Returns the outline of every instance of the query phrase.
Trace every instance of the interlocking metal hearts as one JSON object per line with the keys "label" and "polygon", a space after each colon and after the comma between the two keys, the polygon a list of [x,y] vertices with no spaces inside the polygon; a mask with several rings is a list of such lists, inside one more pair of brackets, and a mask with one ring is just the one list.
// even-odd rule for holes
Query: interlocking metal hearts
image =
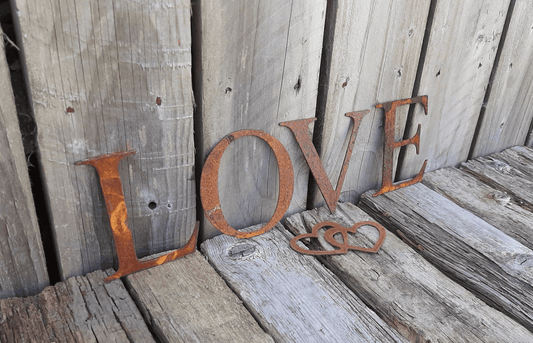
{"label": "interlocking metal hearts", "polygon": [[[355,224],[350,228],[344,227],[337,223],[329,221],[325,221],[316,224],[313,228],[311,233],[297,235],[297,236],[291,239],[290,244],[293,249],[303,254],[312,255],[324,255],[345,254],[349,250],[353,250],[372,253],[377,253],[384,241],[386,236],[385,228],[378,223],[370,221],[359,222]],[[356,233],[357,229],[365,224],[374,227],[379,231],[379,237],[378,239],[372,248],[367,248],[349,245],[348,242],[348,233]],[[308,250],[298,246],[297,242],[302,239],[307,238],[318,238],[318,231],[325,227],[331,227],[324,232],[324,239],[333,246],[340,249],[329,251]],[[342,243],[336,240],[333,236],[338,233],[341,233],[343,239]]]}

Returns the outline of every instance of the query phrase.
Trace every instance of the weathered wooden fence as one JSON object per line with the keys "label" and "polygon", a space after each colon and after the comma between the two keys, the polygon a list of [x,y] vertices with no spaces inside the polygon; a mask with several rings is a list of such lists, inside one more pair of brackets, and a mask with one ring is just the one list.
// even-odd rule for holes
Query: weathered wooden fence
{"label": "weathered wooden fence", "polygon": [[[532,144],[533,36],[533,8],[527,0],[417,1],[315,0],[238,1],[138,0],[58,1],[11,0],[31,106],[38,128],[38,153],[61,279],[117,265],[109,220],[95,169],[74,165],[77,161],[119,151],[133,150],[137,153],[120,163],[120,172],[137,253],[140,257],[180,247],[188,241],[197,218],[202,221],[203,240],[219,233],[197,210],[202,207],[196,193],[204,160],[221,138],[237,130],[252,129],[267,132],[283,143],[293,162],[295,190],[287,215],[324,204],[293,134],[279,122],[317,117],[309,128],[328,177],[335,184],[343,161],[351,125],[344,113],[370,109],[361,124],[340,200],[356,203],[363,192],[380,186],[383,157],[383,112],[375,104],[427,94],[430,112],[425,116],[421,107],[403,106],[397,111],[395,133],[396,141],[413,136],[421,123],[420,154],[411,146],[395,150],[394,168],[398,181],[415,176],[427,158],[427,171],[456,165],[467,159],[499,151],[514,145]],[[33,203],[5,63],[0,59],[0,80],[2,84],[0,142],[2,177],[0,184],[0,250],[0,297],[34,294],[48,283]],[[257,137],[244,137],[233,142],[223,156],[219,172],[219,191],[222,210],[229,223],[237,229],[268,221],[274,211],[278,194],[278,165],[270,148]]]}

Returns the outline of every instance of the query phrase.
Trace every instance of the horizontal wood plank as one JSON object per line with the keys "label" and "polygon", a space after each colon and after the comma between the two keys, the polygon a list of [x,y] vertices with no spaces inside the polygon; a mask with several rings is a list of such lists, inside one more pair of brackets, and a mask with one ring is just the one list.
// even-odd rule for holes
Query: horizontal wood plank
{"label": "horizontal wood plank", "polygon": [[446,168],[424,174],[423,184],[434,191],[444,196],[455,203],[473,213],[488,223],[501,230],[508,235],[533,250],[533,214],[523,202],[521,199],[506,192],[494,188],[476,178],[472,175],[466,172],[456,168]]}
{"label": "horizontal wood plank", "polygon": [[420,183],[375,197],[372,197],[373,191],[366,192],[358,205],[373,217],[391,230],[396,232],[403,237],[428,260],[443,272],[474,293],[488,304],[500,310],[516,320],[527,328],[533,331],[533,251],[473,214]]}
{"label": "horizontal wood plank", "polygon": [[144,317],[158,337],[163,342],[273,342],[272,338],[265,333],[235,295],[199,252],[196,252],[180,259],[146,270],[141,271],[126,277],[125,282],[134,298],[139,306]]}
{"label": "horizontal wood plank", "polygon": [[[388,230],[386,238],[378,253],[372,254],[350,251],[346,254],[320,256],[319,259],[331,270],[371,308],[412,342],[497,342],[510,341],[523,342],[533,339],[533,335],[513,320],[485,304],[471,293],[439,271],[415,251]],[[349,228],[357,222],[375,220],[351,203],[339,203],[337,210],[332,214],[324,207],[304,212],[287,218],[287,227],[295,234],[311,232],[312,226],[323,221],[332,221]],[[348,236],[348,244],[357,246],[371,247],[378,237],[378,231],[368,226],[358,228],[357,234]],[[314,250],[333,250],[332,246],[324,240],[324,235],[319,231],[318,239],[313,240],[307,245]]]}
{"label": "horizontal wood plank", "polygon": [[0,300],[0,343],[28,342],[59,343],[68,342],[121,342],[156,343],[135,304],[120,280],[104,283],[104,278],[112,274],[112,269],[106,272],[97,271],[82,277],[74,277],[53,286],[48,287],[41,293],[33,297],[25,298],[12,298]]}
{"label": "horizontal wood plank", "polygon": [[[224,235],[205,241],[202,245],[202,249],[209,261],[238,295],[266,331],[272,335],[277,342],[403,342],[402,337],[387,325],[330,272],[313,257],[300,254],[290,248],[289,243],[291,236],[282,225],[278,225],[266,233],[249,239],[240,239]],[[256,230],[257,226],[245,230]]]}

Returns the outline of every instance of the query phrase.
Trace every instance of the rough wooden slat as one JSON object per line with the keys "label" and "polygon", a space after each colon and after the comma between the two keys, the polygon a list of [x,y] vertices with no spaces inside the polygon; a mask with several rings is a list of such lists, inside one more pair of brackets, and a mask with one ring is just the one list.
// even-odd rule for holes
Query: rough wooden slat
{"label": "rough wooden slat", "polygon": [[449,199],[463,208],[468,210],[476,215],[488,223],[501,230],[511,237],[528,247],[529,249],[533,249],[533,212],[530,211],[527,206],[523,206],[522,200],[504,191],[498,190],[481,181],[470,174],[455,168],[445,168],[425,174],[422,181],[427,187]]}
{"label": "rough wooden slat", "polygon": [[0,28],[0,94],[0,243],[0,299],[8,297],[33,295],[41,291],[49,282],[43,250],[28,173],[10,78],[9,72],[6,60],[2,32]]}
{"label": "rough wooden slat", "polygon": [[120,280],[115,280],[109,283],[104,283],[103,279],[107,276],[113,274],[112,269],[106,272],[98,271],[83,277],[73,277],[64,282],[46,288],[42,293],[30,298],[8,298],[0,301],[0,343],[25,342],[77,342],[81,343],[90,342],[155,342],[139,311]]}
{"label": "rough wooden slat", "polygon": [[414,135],[419,124],[421,124],[420,151],[418,156],[413,145],[407,148],[400,175],[401,180],[413,177],[419,172],[424,160],[428,159],[427,172],[444,167],[455,166],[467,159],[485,94],[504,24],[510,0],[474,0],[472,1],[436,1],[436,7],[418,91],[418,95],[427,95],[429,102],[429,115],[424,115],[421,105],[415,111],[411,127],[410,138]]}
{"label": "rough wooden slat", "polygon": [[375,197],[371,196],[375,191],[364,193],[358,205],[384,225],[397,232],[415,247],[428,260],[449,276],[470,290],[487,303],[509,315],[527,328],[533,331],[533,251],[468,211],[419,183],[414,185]]}
{"label": "rough wooden slat", "polygon": [[[324,122],[322,129],[322,147],[320,152],[323,164],[329,178],[335,185],[345,156],[347,135],[351,125],[351,119],[344,116],[346,113],[358,110],[370,110],[361,124],[355,145],[353,156],[347,174],[341,195],[341,201],[356,202],[364,191],[378,187],[381,175],[382,161],[383,143],[383,110],[374,108],[377,103],[407,98],[411,97],[428,14],[429,1],[400,1],[396,0],[378,1],[344,1],[340,0],[337,9],[330,75]],[[409,105],[398,108],[396,122],[396,140],[402,140]],[[313,207],[325,204],[319,191],[313,202]]]}
{"label": "rough wooden slat", "polygon": [[[392,233],[388,231],[385,241],[377,254],[350,252],[344,255],[320,256],[320,260],[386,321],[394,327],[412,342],[480,342],[527,341],[533,339],[533,335],[513,320],[485,304],[471,293],[448,278]],[[333,215],[324,207],[304,212],[287,218],[287,227],[295,234],[311,232],[312,227],[318,222],[332,221],[347,227],[361,221],[373,221],[375,220],[351,203],[342,203]],[[377,230],[364,226],[358,229],[357,234],[349,236],[349,244],[358,246],[371,247],[378,237]],[[324,239],[322,231],[318,239],[310,242],[309,247],[315,250],[334,250]],[[509,337],[510,332],[518,336]]]}
{"label": "rough wooden slat", "polygon": [[272,338],[264,332],[241,302],[198,251],[181,259],[127,276],[124,281],[142,312],[145,319],[162,342],[273,342]]}
{"label": "rough wooden slat", "polygon": [[[265,234],[246,240],[224,235],[205,241],[201,246],[209,261],[244,302],[247,307],[262,326],[277,342],[377,342],[404,341],[401,336],[387,325],[343,284],[313,257],[300,254],[290,248],[289,243],[291,235],[279,224]],[[258,226],[245,230],[255,230]]]}
{"label": "rough wooden slat", "polygon": [[[518,203],[533,212],[533,192],[530,191],[533,189],[533,169],[527,165],[528,163],[527,159],[520,161],[514,159],[510,159],[501,154],[494,154],[489,156],[481,157],[462,163],[460,167],[463,170],[473,175],[490,186],[507,193],[525,202],[525,203]],[[531,151],[528,147],[526,151]]]}
{"label": "rough wooden slat", "polygon": [[[287,128],[278,126],[280,122],[314,117],[315,111],[326,4],[326,0],[279,0],[273,1],[245,0],[231,1],[200,1],[202,42],[202,82],[203,88],[200,101],[202,110],[202,140],[201,155],[205,161],[212,148],[225,136],[240,129],[252,129],[267,132],[281,141],[290,155],[294,169],[295,181],[294,195],[288,213],[294,213],[306,209],[308,178],[308,168],[291,131]],[[227,221],[237,229],[268,221],[275,209],[278,196],[278,170],[275,158],[266,142],[254,137],[244,137],[232,143],[223,157],[219,175],[219,189],[222,208]],[[208,238],[220,233],[205,219],[204,237]]]}
{"label": "rough wooden slat", "polygon": [[[15,13],[25,58],[31,102],[38,128],[38,142],[52,224],[55,231],[62,278],[84,274],[93,270],[110,267],[116,262],[113,252],[114,248],[105,207],[95,170],[90,167],[73,165],[76,161],[109,153],[133,149],[138,153],[121,163],[120,171],[129,214],[129,227],[133,231],[137,252],[141,256],[175,248],[187,242],[195,222],[195,198],[191,71],[190,2],[185,0],[135,1],[14,0]],[[148,207],[152,201],[155,208]]]}
{"label": "rough wooden slat", "polygon": [[517,0],[515,4],[496,72],[492,81],[492,86],[483,117],[473,152],[472,157],[484,156],[518,144],[524,144],[528,134],[533,116],[533,111],[531,99],[533,95],[533,70],[531,66],[533,62],[533,29],[531,21],[533,14],[533,8],[529,0]]}
{"label": "rough wooden slat", "polygon": [[498,159],[507,163],[513,167],[519,170],[524,174],[526,179],[533,181],[533,148],[525,146],[516,146],[505,150],[498,153],[492,154],[491,157]]}

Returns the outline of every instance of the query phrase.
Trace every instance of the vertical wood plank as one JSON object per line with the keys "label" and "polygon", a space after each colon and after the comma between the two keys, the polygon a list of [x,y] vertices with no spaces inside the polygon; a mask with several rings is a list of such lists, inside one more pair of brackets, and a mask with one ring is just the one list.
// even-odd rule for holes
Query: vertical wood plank
{"label": "vertical wood plank", "polygon": [[[341,195],[340,201],[356,202],[363,191],[378,187],[381,177],[383,142],[383,110],[374,108],[377,103],[406,98],[410,98],[414,84],[430,2],[419,0],[410,2],[394,0],[380,1],[340,1],[338,2],[329,84],[324,123],[322,131],[322,147],[320,153],[324,167],[330,180],[336,182],[344,159],[351,122],[344,114],[348,112],[370,109],[370,113],[362,121]],[[402,138],[408,106],[397,109],[396,139]],[[321,206],[325,203],[321,194],[317,192],[312,206]]]}
{"label": "vertical wood plank", "polygon": [[533,59],[533,8],[528,0],[517,0],[511,18],[499,62],[486,108],[471,158],[482,156],[497,152],[515,145],[523,145],[528,134],[533,116],[533,70],[532,66]]}
{"label": "vertical wood plank", "polygon": [[[308,168],[290,130],[279,126],[279,122],[314,117],[322,46],[326,4],[326,0],[226,1],[201,1],[201,11],[203,92],[201,96],[203,149],[201,153],[204,161],[212,149],[224,136],[241,129],[252,129],[264,131],[279,139],[290,155],[295,173],[295,190],[288,214],[304,210],[306,206],[308,179]],[[278,168],[274,155],[266,143],[254,137],[244,137],[233,142],[223,156],[219,172],[219,191],[222,209],[229,224],[237,229],[268,221],[274,211],[278,195]],[[219,232],[205,219],[204,238],[210,238]]]}
{"label": "vertical wood plank", "polygon": [[0,90],[0,147],[0,274],[0,299],[9,297],[34,295],[47,286],[49,282],[43,250],[24,152],[7,62],[5,56],[2,32],[0,28]]}
{"label": "vertical wood plank", "polygon": [[415,109],[409,137],[414,135],[421,123],[420,154],[416,154],[414,144],[407,147],[400,174],[400,180],[411,178],[419,172],[424,160],[428,160],[427,171],[449,166],[454,166],[467,159],[473,136],[498,47],[510,0],[476,0],[457,2],[437,1],[436,7],[418,91],[418,95],[428,95],[429,113],[425,116],[421,107]]}
{"label": "vertical wood plank", "polygon": [[187,242],[192,231],[195,219],[194,159],[193,137],[191,67],[190,2],[185,0],[133,1],[13,0],[23,48],[32,104],[39,132],[38,141],[53,227],[55,232],[62,278],[85,274],[96,269],[112,267],[116,260],[107,214],[95,170],[91,168],[74,166],[76,161],[118,151],[136,150],[137,154],[122,162],[120,169],[129,215],[128,225],[133,232],[137,253],[141,256],[175,248]]}

